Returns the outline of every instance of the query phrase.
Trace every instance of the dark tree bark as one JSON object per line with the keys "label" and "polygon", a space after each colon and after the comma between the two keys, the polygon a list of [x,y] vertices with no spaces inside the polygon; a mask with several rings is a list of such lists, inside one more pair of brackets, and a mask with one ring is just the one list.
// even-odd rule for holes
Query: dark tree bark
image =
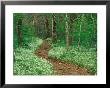
{"label": "dark tree bark", "polygon": [[57,38],[56,31],[56,23],[55,16],[56,15],[52,14],[52,41],[55,42],[56,42]]}
{"label": "dark tree bark", "polygon": [[18,44],[20,48],[22,45],[22,19],[19,19],[17,22],[17,26],[16,30],[18,35]]}
{"label": "dark tree bark", "polygon": [[47,16],[46,15],[45,19],[46,31],[46,38],[48,38],[50,33],[49,30],[49,21]]}
{"label": "dark tree bark", "polygon": [[69,18],[70,20],[70,31],[69,32],[73,34],[69,37],[69,42],[72,46],[74,42],[74,33],[73,24],[72,26],[73,20],[76,18],[72,15],[71,14]]}
{"label": "dark tree bark", "polygon": [[33,18],[34,18],[33,21],[33,23],[35,27],[35,35],[38,36],[39,36],[39,27],[40,23],[38,17],[39,19],[38,15],[35,14]]}

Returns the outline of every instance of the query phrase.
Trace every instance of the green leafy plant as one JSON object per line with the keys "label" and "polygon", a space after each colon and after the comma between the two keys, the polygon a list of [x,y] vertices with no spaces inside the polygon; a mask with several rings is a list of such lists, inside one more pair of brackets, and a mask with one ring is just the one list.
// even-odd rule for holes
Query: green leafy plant
{"label": "green leafy plant", "polygon": [[53,68],[52,64],[50,64],[47,60],[40,58],[33,54],[31,50],[23,48],[17,48],[15,51],[15,56],[14,60],[15,58],[14,65],[14,75],[51,75],[53,72]]}
{"label": "green leafy plant", "polygon": [[48,55],[53,57],[60,58],[66,51],[67,50],[63,47],[54,47],[49,51]]}
{"label": "green leafy plant", "polygon": [[75,64],[79,65],[80,66],[88,69],[91,73],[95,74],[97,71],[97,64],[96,66],[97,62],[97,58],[95,50],[94,53],[92,50],[92,53],[90,48],[90,50],[86,49],[85,50],[83,49],[85,51],[80,51],[80,52],[76,49],[75,48],[71,48],[68,50],[67,50],[63,47],[56,47],[52,48],[49,52],[49,56],[54,57],[55,57],[60,60],[69,62]]}

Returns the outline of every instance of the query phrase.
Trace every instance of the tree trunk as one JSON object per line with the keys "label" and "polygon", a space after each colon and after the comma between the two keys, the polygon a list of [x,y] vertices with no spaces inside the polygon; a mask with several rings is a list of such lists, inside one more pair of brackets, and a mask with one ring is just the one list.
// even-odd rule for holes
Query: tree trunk
{"label": "tree trunk", "polygon": [[40,26],[42,25],[40,19],[41,21],[40,16],[36,15],[35,16],[35,22],[36,34],[37,37],[41,36],[40,33]]}
{"label": "tree trunk", "polygon": [[78,46],[78,50],[81,50],[80,46],[81,44],[81,39],[80,38],[82,27],[83,20],[84,14],[82,14],[81,19],[80,26],[79,35]]}
{"label": "tree trunk", "polygon": [[53,40],[53,33],[54,35],[53,30],[53,14],[52,17],[52,42]]}
{"label": "tree trunk", "polygon": [[70,25],[69,23],[70,28],[69,33],[73,34],[69,37],[70,39],[69,40],[69,44],[72,45],[74,44],[74,28],[72,22],[73,24],[73,18],[70,14],[69,22],[70,20]]}
{"label": "tree trunk", "polygon": [[[94,40],[96,37],[95,33],[96,35],[95,23],[94,18],[91,13],[91,17],[93,24],[93,34],[90,36],[93,37]],[[93,47],[94,43],[93,39],[91,42],[91,47]]]}
{"label": "tree trunk", "polygon": [[46,38],[50,37],[49,36],[49,21],[47,16],[46,15],[45,20],[46,32]]}
{"label": "tree trunk", "polygon": [[66,47],[68,50],[69,46],[69,32],[68,28],[69,30],[68,23],[68,15],[66,13],[66,20],[65,27],[66,31],[65,29],[66,35]]}
{"label": "tree trunk", "polygon": [[22,19],[19,19],[17,23],[16,32],[17,30],[18,38],[18,43],[19,47],[22,47],[22,30],[21,32],[22,28]]}
{"label": "tree trunk", "polygon": [[57,38],[56,33],[56,23],[55,16],[56,15],[52,14],[52,41],[55,42],[56,42]]}

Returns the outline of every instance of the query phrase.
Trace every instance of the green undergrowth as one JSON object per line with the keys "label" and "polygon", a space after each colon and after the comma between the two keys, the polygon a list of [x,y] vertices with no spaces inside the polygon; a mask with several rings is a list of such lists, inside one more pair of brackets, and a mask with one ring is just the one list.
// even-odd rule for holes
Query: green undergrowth
{"label": "green undergrowth", "polygon": [[96,53],[96,52],[94,48],[88,49],[87,49],[83,47],[82,47],[80,51],[76,48],[72,47],[70,47],[67,51],[65,47],[54,47],[48,52],[50,53],[48,53],[50,57],[57,57],[55,58],[63,61],[66,61],[71,63],[76,64],[81,67],[87,68],[92,74],[96,74],[97,70],[97,61],[96,56],[97,58]]}
{"label": "green undergrowth", "polygon": [[43,40],[39,38],[33,37],[29,38],[31,37],[28,37],[24,39],[25,43],[24,42],[23,48],[30,49],[32,51],[34,51],[39,48],[40,45],[42,44]]}
{"label": "green undergrowth", "polygon": [[27,43],[27,48],[26,46],[22,48],[19,47],[14,50],[14,54],[15,52],[14,57],[14,75],[51,75],[53,72],[53,68],[52,64],[47,61],[47,60],[37,57],[34,53],[34,50],[35,52],[36,48],[39,48],[39,46],[42,42],[42,40],[37,38],[33,38],[32,37],[31,42]]}

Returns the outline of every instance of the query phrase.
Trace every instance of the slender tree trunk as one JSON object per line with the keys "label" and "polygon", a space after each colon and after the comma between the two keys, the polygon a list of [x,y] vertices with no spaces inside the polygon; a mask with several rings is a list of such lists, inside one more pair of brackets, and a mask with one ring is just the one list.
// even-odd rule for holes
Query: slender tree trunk
{"label": "slender tree trunk", "polygon": [[95,30],[94,27],[95,29],[94,25],[95,25],[94,19],[91,13],[91,17],[93,24],[93,29],[95,34]]}
{"label": "slender tree trunk", "polygon": [[32,13],[33,17],[32,24],[34,28],[35,26],[35,30],[33,31],[35,31],[34,35],[36,36],[36,32],[35,21],[35,17]]}
{"label": "slender tree trunk", "polygon": [[[95,35],[96,33],[95,24],[94,18],[91,13],[91,17],[93,24],[93,34],[91,36],[95,39],[96,36]],[[94,42],[95,41],[91,40],[92,41],[91,44],[91,48],[93,46]]]}
{"label": "slender tree trunk", "polygon": [[19,46],[22,47],[22,34],[21,30],[18,29],[18,34]]}
{"label": "slender tree trunk", "polygon": [[78,45],[78,50],[81,50],[80,45],[81,47],[81,38],[80,40],[81,34],[82,26],[84,14],[83,13],[81,17],[80,28],[79,34]]}
{"label": "slender tree trunk", "polygon": [[71,34],[69,41],[71,42],[69,42],[72,46],[74,43],[74,31],[72,23],[73,23],[72,17],[71,14],[69,19],[70,21],[70,25],[69,23],[70,27],[70,31],[69,31],[72,35]]}
{"label": "slender tree trunk", "polygon": [[66,20],[65,27],[66,31],[65,29],[66,35],[66,47],[68,50],[69,46],[69,32],[68,28],[69,30],[68,21],[68,16],[66,12]]}
{"label": "slender tree trunk", "polygon": [[41,22],[40,21],[40,17],[41,16],[35,15],[35,21],[34,19],[35,23],[36,35],[37,37],[41,36],[40,33],[40,28]]}
{"label": "slender tree trunk", "polygon": [[52,41],[55,42],[56,42],[57,38],[56,33],[56,23],[55,16],[56,15],[52,14]]}
{"label": "slender tree trunk", "polygon": [[19,19],[17,23],[16,32],[17,30],[18,38],[18,43],[19,47],[22,47],[22,30],[21,32],[22,28],[22,19]]}
{"label": "slender tree trunk", "polygon": [[45,20],[46,32],[46,38],[50,37],[49,36],[49,21],[47,16],[46,15]]}
{"label": "slender tree trunk", "polygon": [[33,23],[35,28],[35,35],[38,36],[38,22],[37,17],[38,16],[34,15]]}
{"label": "slender tree trunk", "polygon": [[52,17],[52,42],[53,40],[53,33],[54,35],[53,30],[53,14]]}
{"label": "slender tree trunk", "polygon": [[82,22],[80,25],[80,29],[78,42],[78,50],[80,50],[80,38],[81,30],[82,24],[81,26]]}

